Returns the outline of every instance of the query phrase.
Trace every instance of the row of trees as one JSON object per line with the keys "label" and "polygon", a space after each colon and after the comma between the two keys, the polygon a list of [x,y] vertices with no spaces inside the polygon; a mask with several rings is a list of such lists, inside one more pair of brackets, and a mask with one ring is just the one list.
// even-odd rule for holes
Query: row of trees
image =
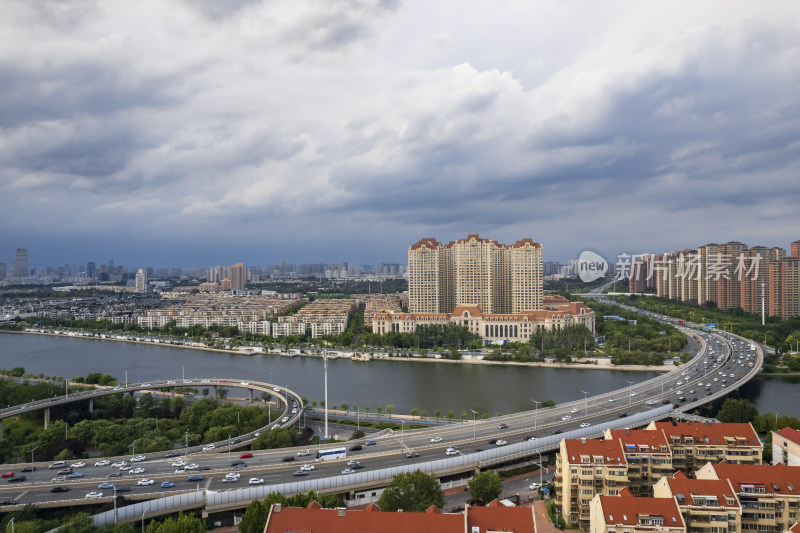
{"label": "row of trees", "polygon": [[[45,531],[55,530],[60,533],[139,533],[141,526],[137,523],[112,523],[96,529],[91,514],[84,512],[76,513],[60,518],[45,518],[46,510],[40,510],[29,504],[19,511],[14,511],[6,514],[0,524],[4,531],[19,533],[39,533]],[[144,533],[204,533],[206,530],[205,521],[191,513],[187,514],[179,513],[179,515],[167,517],[163,519],[152,519],[148,523]],[[8,524],[13,518],[13,528]]]}

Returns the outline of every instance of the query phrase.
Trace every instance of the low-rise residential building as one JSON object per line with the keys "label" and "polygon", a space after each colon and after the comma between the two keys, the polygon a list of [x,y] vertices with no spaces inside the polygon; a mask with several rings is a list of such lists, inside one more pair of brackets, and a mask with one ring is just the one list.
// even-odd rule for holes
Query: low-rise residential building
{"label": "low-rise residential building", "polygon": [[687,529],[676,500],[672,498],[634,497],[628,489],[623,489],[617,496],[610,496],[598,494],[591,500],[591,524],[588,530],[592,533],[642,533],[646,532],[677,533],[686,533]]}
{"label": "low-rise residential building", "polygon": [[787,427],[777,431],[772,431],[772,464],[783,464],[789,466],[800,466],[800,431]]}
{"label": "low-rise residential building", "polygon": [[788,529],[797,522],[800,511],[800,467],[786,466],[782,464],[768,465],[731,464],[723,463],[708,463],[697,471],[697,479],[728,479],[742,507],[741,528],[742,533],[751,531],[779,533]]}
{"label": "low-rise residential building", "polygon": [[590,523],[590,503],[596,494],[615,496],[628,485],[628,465],[621,444],[618,440],[583,439],[562,439],[559,451],[556,455],[555,499],[561,510],[562,515],[569,526],[588,530]]}
{"label": "low-rise residential building", "polygon": [[725,461],[732,464],[762,464],[763,445],[750,423],[728,423],[656,421],[650,423],[646,429],[662,431],[671,449],[673,467],[691,476],[694,471],[708,462],[718,462]]}
{"label": "low-rise residential building", "polygon": [[659,498],[675,498],[683,516],[688,533],[737,533],[741,531],[741,522],[742,508],[729,479],[693,479],[678,471],[674,476],[660,479],[653,488],[653,496]]}

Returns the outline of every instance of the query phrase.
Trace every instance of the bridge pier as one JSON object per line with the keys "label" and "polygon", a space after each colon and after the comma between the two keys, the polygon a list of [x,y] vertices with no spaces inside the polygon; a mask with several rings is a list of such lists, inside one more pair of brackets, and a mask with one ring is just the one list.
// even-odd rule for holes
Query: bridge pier
{"label": "bridge pier", "polygon": [[170,386],[169,393],[170,400],[173,400],[175,396],[175,388]]}
{"label": "bridge pier", "polygon": [[88,407],[89,413],[93,413],[94,407],[94,400],[93,398],[89,400],[89,405]]}
{"label": "bridge pier", "polygon": [[216,385],[213,386],[214,398],[218,398],[218,386]]}
{"label": "bridge pier", "polygon": [[250,389],[248,390],[249,394],[249,401],[252,405],[253,399],[253,389]]}
{"label": "bridge pier", "polygon": [[50,409],[48,406],[44,411],[44,429],[47,429],[49,425],[50,421]]}

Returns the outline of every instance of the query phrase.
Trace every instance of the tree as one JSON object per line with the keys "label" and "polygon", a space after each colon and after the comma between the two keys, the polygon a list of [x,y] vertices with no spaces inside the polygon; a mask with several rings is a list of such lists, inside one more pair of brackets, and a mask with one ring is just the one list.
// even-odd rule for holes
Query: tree
{"label": "tree", "polygon": [[446,414],[447,418],[452,422],[455,416],[455,412],[452,410],[448,410]]}
{"label": "tree", "polygon": [[395,408],[394,405],[390,404],[387,404],[385,408],[386,412],[389,416],[391,419],[391,414],[392,414]]}
{"label": "tree", "polygon": [[205,533],[205,528],[202,519],[194,517],[194,514],[184,514],[180,512],[177,518],[169,517],[162,522],[155,521],[151,521],[146,530],[147,533]]}
{"label": "tree", "polygon": [[752,423],[758,414],[758,411],[755,405],[749,400],[744,399],[726,398],[716,416],[720,422],[733,423]]}
{"label": "tree", "polygon": [[365,437],[365,433],[364,430],[363,430],[357,429],[359,430],[354,431],[351,436],[351,440],[354,440],[359,439]]}
{"label": "tree", "polygon": [[473,500],[479,501],[485,504],[490,502],[498,497],[502,492],[502,483],[500,478],[494,470],[487,470],[472,477],[468,482],[468,489]]}
{"label": "tree", "polygon": [[348,412],[349,404],[345,402],[340,404],[341,410],[342,408],[345,412],[346,413]]}
{"label": "tree", "polygon": [[422,512],[432,505],[442,509],[444,502],[444,495],[439,482],[435,476],[426,474],[419,470],[409,473],[402,473],[394,476],[392,482],[386,487],[379,500],[378,504],[383,511],[394,512],[400,509],[409,512]]}
{"label": "tree", "polygon": [[253,450],[282,448],[294,446],[296,441],[295,432],[290,429],[280,428],[263,432],[257,437],[252,446]]}
{"label": "tree", "polygon": [[412,407],[411,411],[411,415],[413,416],[417,416],[419,412],[419,409],[416,407]]}
{"label": "tree", "polygon": [[261,501],[256,499],[250,502],[246,509],[239,526],[239,531],[242,533],[262,533],[265,527],[268,512],[264,505]]}

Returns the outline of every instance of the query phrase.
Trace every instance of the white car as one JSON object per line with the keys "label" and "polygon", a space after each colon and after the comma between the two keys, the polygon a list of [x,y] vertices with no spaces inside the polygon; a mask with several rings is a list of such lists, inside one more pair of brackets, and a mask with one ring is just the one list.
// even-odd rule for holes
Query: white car
{"label": "white car", "polygon": [[273,387],[273,389],[272,390],[276,392],[280,392],[281,389],[278,387]]}
{"label": "white car", "polygon": [[350,468],[347,468],[341,471],[342,476],[343,475],[354,474],[355,472],[356,471]]}
{"label": "white car", "polygon": [[131,470],[132,467],[131,466],[126,464],[118,468],[122,471],[126,471]]}
{"label": "white car", "polygon": [[496,443],[497,446],[505,446],[507,443],[507,441],[503,440],[497,440]]}
{"label": "white car", "polygon": [[206,444],[202,449],[202,451],[206,452],[207,451],[211,451],[215,449],[215,445],[213,444]]}
{"label": "white car", "polygon": [[264,481],[262,478],[258,478],[254,477],[249,479],[249,485],[260,485],[264,483]]}
{"label": "white car", "polygon": [[441,436],[437,436],[430,439],[431,442],[433,443],[437,443],[442,442],[443,438]]}
{"label": "white car", "polygon": [[86,466],[86,463],[84,462],[77,462],[70,465],[71,468],[82,468]]}
{"label": "white car", "polygon": [[145,478],[143,479],[138,480],[137,485],[142,486],[146,486],[155,484],[154,483],[154,479]]}
{"label": "white car", "polygon": [[249,382],[245,382],[243,381],[239,383],[243,386],[249,386]]}
{"label": "white car", "polygon": [[451,447],[449,448],[447,448],[445,453],[449,456],[452,455],[458,455],[459,453],[460,452],[456,449]]}
{"label": "white car", "polygon": [[300,450],[302,451],[298,451],[296,455],[299,457],[303,457],[311,455],[309,450]]}
{"label": "white car", "polygon": [[647,405],[655,405],[657,402],[654,400],[649,400],[647,403],[646,401]]}
{"label": "white car", "polygon": [[561,418],[562,421],[568,421],[572,419],[573,418],[569,415],[566,415]]}
{"label": "white car", "polygon": [[138,455],[132,458],[131,457],[131,462],[139,462],[147,460],[145,459],[147,458],[143,455]]}
{"label": "white car", "polygon": [[638,393],[634,391],[630,393],[630,396],[635,397],[633,396],[637,396]]}
{"label": "white car", "polygon": [[185,468],[179,468],[174,471],[175,474],[184,474],[186,472]]}
{"label": "white car", "polygon": [[94,465],[95,467],[106,466],[111,464],[109,460],[103,460],[96,462]]}
{"label": "white car", "polygon": [[529,485],[529,489],[531,490],[535,490],[541,487],[540,483],[534,482]]}
{"label": "white car", "polygon": [[569,411],[573,414],[580,412],[578,408],[574,408]]}
{"label": "white car", "polygon": [[608,402],[609,401],[610,402],[614,402],[616,401],[615,398],[609,398]]}
{"label": "white car", "polygon": [[195,463],[192,463],[185,466],[185,470],[195,470],[199,469],[199,465]]}
{"label": "white car", "polygon": [[136,467],[131,470],[130,473],[134,475],[144,473],[145,471],[145,469],[141,467]]}
{"label": "white car", "polygon": [[289,418],[290,417],[283,417],[281,422],[284,423],[288,422]]}
{"label": "white car", "polygon": [[580,424],[580,427],[583,428],[589,427],[591,424],[587,422],[585,422]]}
{"label": "white car", "polygon": [[88,493],[85,496],[86,499],[96,499],[104,497],[102,492],[94,491],[93,491]]}
{"label": "white car", "polygon": [[300,467],[301,472],[302,471],[311,471],[315,469],[314,465],[309,464],[305,464]]}
{"label": "white car", "polygon": [[112,468],[121,468],[128,465],[129,464],[125,461],[119,461],[111,464]]}
{"label": "white car", "polygon": [[240,479],[241,475],[239,473],[231,472],[226,474],[225,478],[230,479],[236,479],[236,480]]}
{"label": "white car", "polygon": [[180,468],[181,467],[185,467],[187,464],[187,462],[182,460],[180,460],[172,463],[171,464],[172,467]]}

